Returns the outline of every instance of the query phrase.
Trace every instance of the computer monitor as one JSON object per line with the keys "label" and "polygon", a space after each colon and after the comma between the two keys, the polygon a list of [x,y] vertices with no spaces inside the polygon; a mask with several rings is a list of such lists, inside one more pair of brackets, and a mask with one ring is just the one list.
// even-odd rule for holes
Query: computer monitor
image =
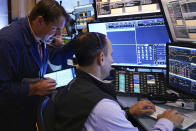
{"label": "computer monitor", "polygon": [[176,45],[169,45],[169,55],[168,59],[169,69],[169,86],[170,88],[178,91],[188,95],[196,97],[196,45],[187,46],[187,44],[184,45],[180,44],[180,46]]}
{"label": "computer monitor", "polygon": [[167,89],[165,78],[165,76],[163,72],[142,72],[128,71],[124,71],[116,70],[115,73],[115,91],[121,94],[133,93],[134,94],[148,95],[150,93],[157,95],[164,95],[166,92],[166,87]]}
{"label": "computer monitor", "polygon": [[194,43],[196,43],[196,5],[196,1],[194,0],[161,0],[161,9],[162,9],[166,19],[169,26],[170,31],[174,42],[180,41],[184,41]]}
{"label": "computer monitor", "polygon": [[130,15],[142,15],[151,13],[155,13],[160,12],[160,8],[159,5],[158,0],[95,0],[96,11],[96,15],[98,19],[101,19],[111,17],[120,17]]}
{"label": "computer monitor", "polygon": [[75,7],[74,8],[74,13],[76,21],[76,28],[77,30],[81,30],[88,25],[87,24],[89,17],[92,17],[94,14],[94,9],[92,5],[93,4],[89,4],[87,5],[83,5]]}
{"label": "computer monitor", "polygon": [[113,66],[126,66],[147,67],[166,68],[166,43],[170,42],[169,36],[164,23],[164,19],[162,18],[153,18],[151,19],[144,19],[136,20],[122,21],[110,22],[94,23],[90,23],[88,24],[88,28],[89,32],[99,32],[105,34],[110,40],[112,44],[113,52],[113,57],[114,61]]}

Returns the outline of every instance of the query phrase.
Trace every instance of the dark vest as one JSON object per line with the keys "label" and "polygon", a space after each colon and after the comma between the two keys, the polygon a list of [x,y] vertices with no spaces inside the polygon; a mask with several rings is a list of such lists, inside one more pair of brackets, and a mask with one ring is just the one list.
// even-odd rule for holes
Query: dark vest
{"label": "dark vest", "polygon": [[111,85],[113,84],[109,84],[103,83],[94,78],[90,75],[84,72],[77,70],[76,73],[76,78],[70,82],[70,84],[65,88],[61,90],[56,94],[55,101],[57,114],[56,115],[55,131],[78,131],[82,130],[83,126],[89,115],[92,110],[97,103],[104,98],[110,99],[116,101],[116,95],[114,90],[114,86]]}

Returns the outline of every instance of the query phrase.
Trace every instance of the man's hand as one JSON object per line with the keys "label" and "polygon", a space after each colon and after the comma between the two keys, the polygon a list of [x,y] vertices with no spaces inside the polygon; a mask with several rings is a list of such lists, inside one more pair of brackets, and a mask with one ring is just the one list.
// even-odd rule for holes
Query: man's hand
{"label": "man's hand", "polygon": [[130,114],[139,116],[142,115],[149,115],[155,112],[155,108],[154,104],[153,104],[149,101],[145,100],[143,101],[139,101],[138,103],[131,107],[129,109]]}
{"label": "man's hand", "polygon": [[57,36],[52,39],[54,39],[52,43],[50,43],[50,45],[58,48],[59,47],[63,47],[65,45],[64,38],[61,36]]}
{"label": "man's hand", "polygon": [[183,121],[183,116],[176,111],[177,110],[171,110],[169,109],[167,110],[161,114],[160,113],[157,117],[157,119],[164,118],[170,120],[174,125],[174,127],[178,127]]}
{"label": "man's hand", "polygon": [[61,36],[57,37],[55,37],[55,41],[54,45],[57,47],[61,47],[65,45],[64,38]]}
{"label": "man's hand", "polygon": [[52,78],[48,78],[46,79],[42,79],[37,82],[30,84],[29,90],[29,94],[28,94],[29,96],[33,95],[37,95],[42,96],[51,94],[53,90],[56,90],[55,85],[56,87],[56,83],[55,80],[51,79]]}

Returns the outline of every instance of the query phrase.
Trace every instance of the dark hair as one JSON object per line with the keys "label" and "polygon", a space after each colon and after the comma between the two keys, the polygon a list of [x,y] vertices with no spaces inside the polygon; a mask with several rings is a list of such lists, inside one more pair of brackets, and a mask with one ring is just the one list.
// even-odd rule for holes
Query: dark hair
{"label": "dark hair", "polygon": [[103,55],[107,55],[108,51],[107,53],[108,46],[107,48],[107,40],[105,35],[100,33],[91,32],[87,32],[79,35],[73,40],[74,50],[75,55],[78,63],[80,66],[88,66],[92,64],[98,54],[102,52],[105,54]]}
{"label": "dark hair", "polygon": [[58,18],[61,16],[64,16],[67,21],[69,15],[67,14],[65,10],[57,1],[53,0],[43,0],[39,2],[32,10],[30,14],[29,19],[30,21],[34,20],[37,16],[41,16],[45,19],[44,20],[47,24],[55,21],[59,19]]}

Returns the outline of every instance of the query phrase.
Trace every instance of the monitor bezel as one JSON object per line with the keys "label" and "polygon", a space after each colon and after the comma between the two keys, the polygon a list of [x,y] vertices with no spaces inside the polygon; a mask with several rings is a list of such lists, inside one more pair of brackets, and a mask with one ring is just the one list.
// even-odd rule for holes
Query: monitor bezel
{"label": "monitor bezel", "polygon": [[187,42],[172,42],[174,43],[167,44],[167,60],[166,65],[167,63],[167,67],[166,71],[167,69],[166,76],[166,81],[168,84],[167,85],[168,89],[170,89],[176,91],[176,92],[186,96],[189,96],[195,99],[196,99],[196,94],[194,94],[187,92],[184,91],[174,87],[170,85],[169,80],[169,46],[171,46],[184,47],[196,49],[196,44],[187,44]]}

